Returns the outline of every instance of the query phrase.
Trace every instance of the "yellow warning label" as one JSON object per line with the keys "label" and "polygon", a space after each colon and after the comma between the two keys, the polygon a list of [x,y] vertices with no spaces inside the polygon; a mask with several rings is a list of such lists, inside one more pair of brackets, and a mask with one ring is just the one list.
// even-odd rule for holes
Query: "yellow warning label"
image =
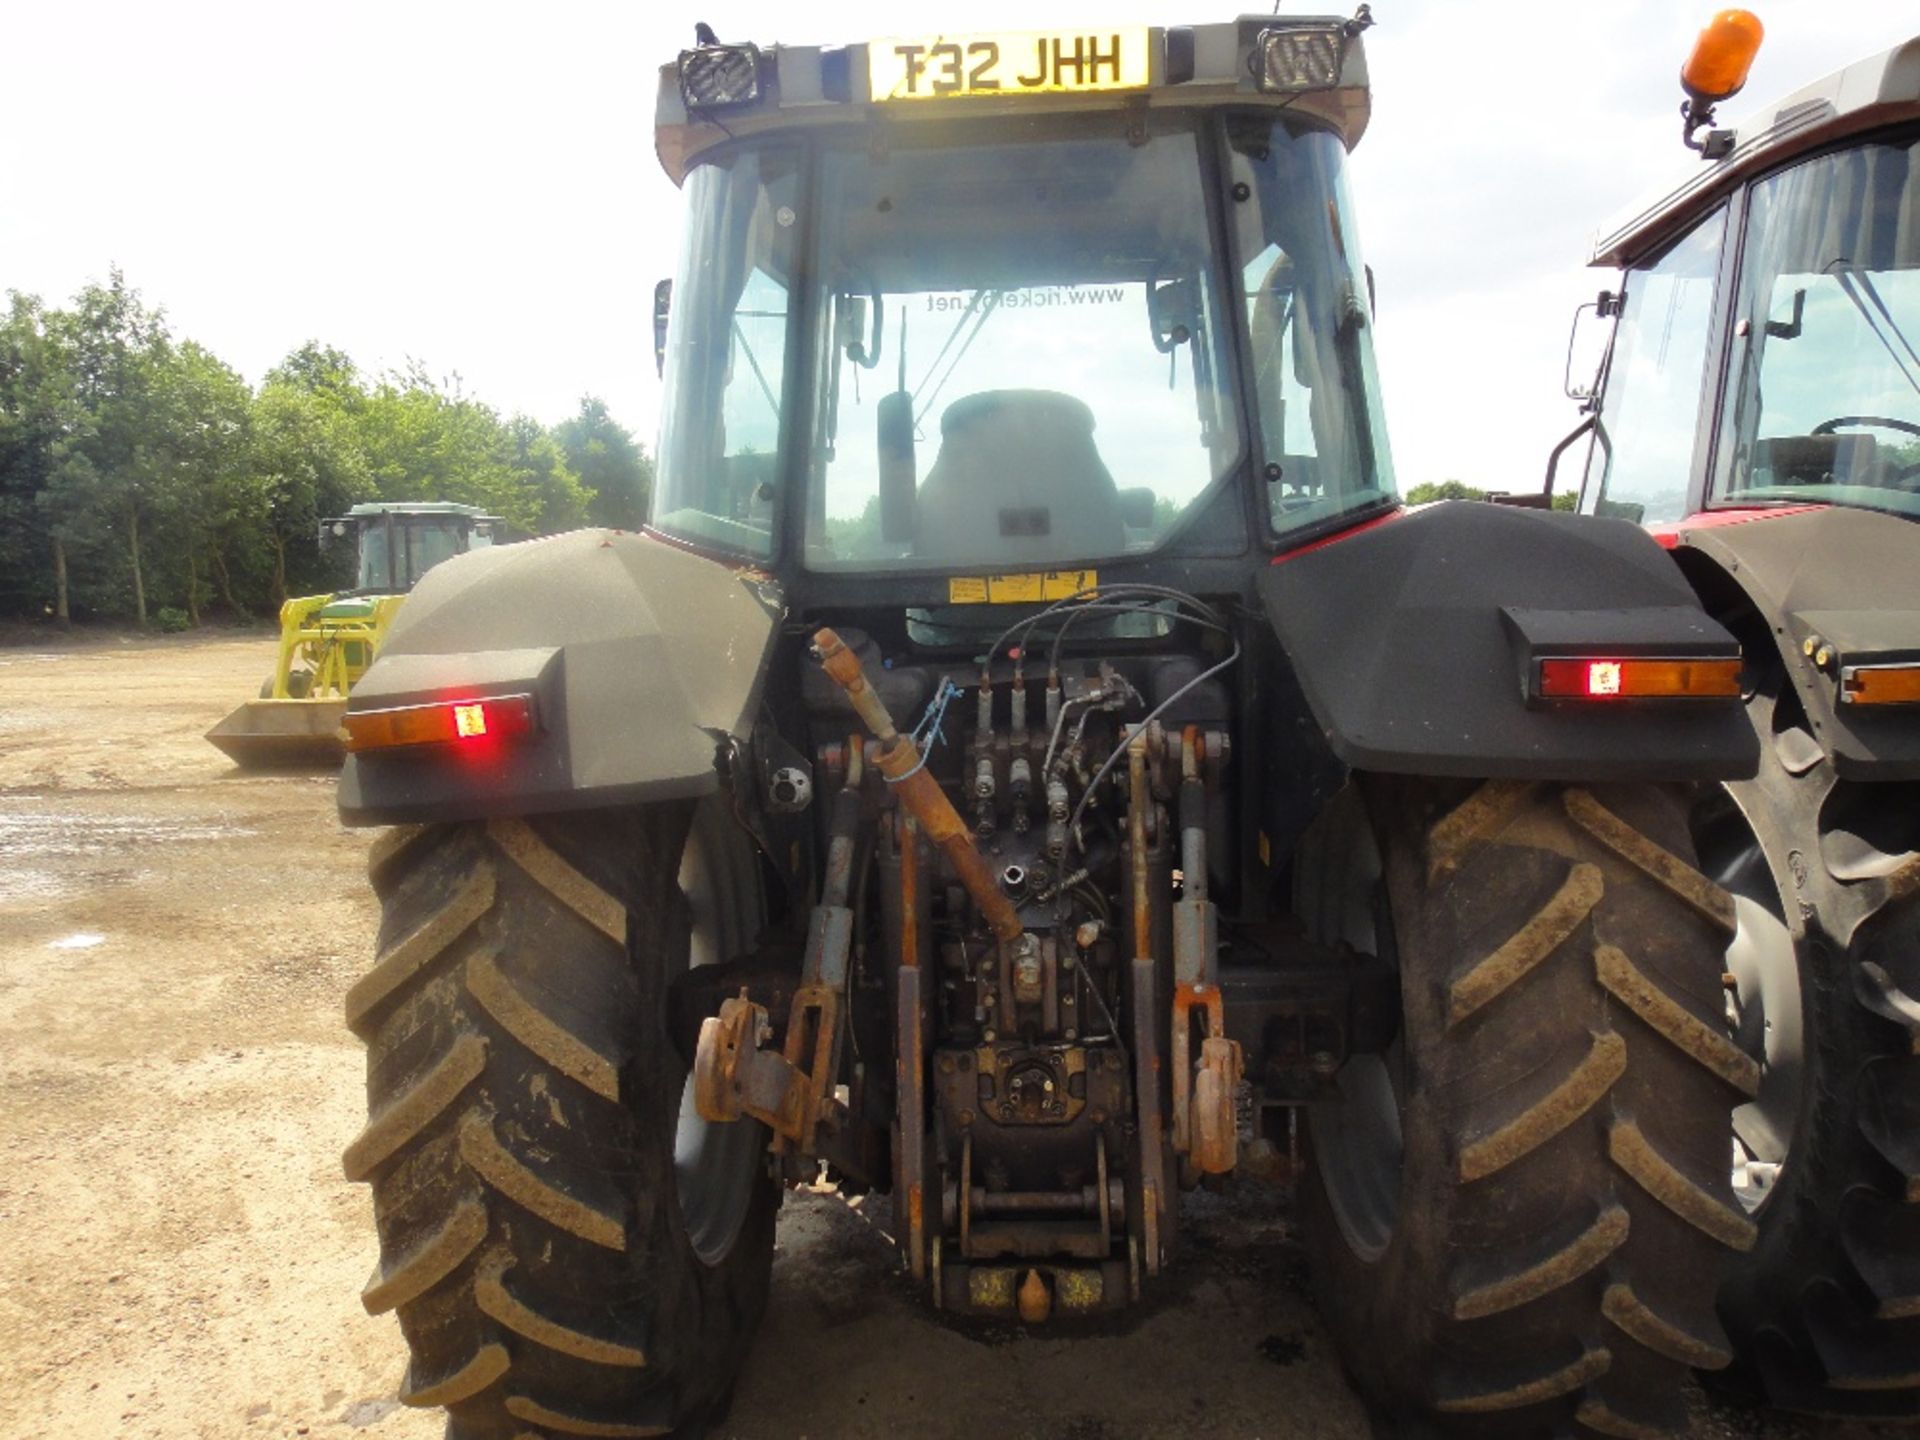
{"label": "yellow warning label", "polygon": [[1097,586],[1097,572],[1089,568],[1028,573],[972,577],[956,577],[949,580],[949,604],[990,604],[1031,603],[1066,599]]}
{"label": "yellow warning label", "polygon": [[1038,602],[1046,598],[1044,577],[1038,573],[988,577],[989,596],[993,603],[1015,603]]}

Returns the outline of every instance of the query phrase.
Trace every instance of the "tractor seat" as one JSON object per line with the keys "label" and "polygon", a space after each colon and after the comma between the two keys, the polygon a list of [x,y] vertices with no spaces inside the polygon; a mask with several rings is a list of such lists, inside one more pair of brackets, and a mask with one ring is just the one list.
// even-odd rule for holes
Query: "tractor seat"
{"label": "tractor seat", "polygon": [[1876,440],[1871,434],[1835,433],[1757,439],[1753,445],[1753,483],[1779,486],[1838,484],[1864,485],[1876,483]]}
{"label": "tractor seat", "polygon": [[951,404],[941,416],[941,448],[918,493],[918,557],[959,562],[1060,560],[1122,553],[1126,538],[1116,485],[1093,444],[1094,417],[1084,402],[1063,393],[1040,390],[1001,390],[975,393]]}

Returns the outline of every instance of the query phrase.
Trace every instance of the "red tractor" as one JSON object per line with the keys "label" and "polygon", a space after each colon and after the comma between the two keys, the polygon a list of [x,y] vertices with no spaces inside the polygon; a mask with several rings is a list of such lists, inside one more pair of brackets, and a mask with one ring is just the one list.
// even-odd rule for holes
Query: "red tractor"
{"label": "red tractor", "polygon": [[1592,262],[1624,272],[1598,308],[1616,319],[1611,344],[1573,440],[1592,436],[1579,509],[1647,526],[1716,620],[1742,640],[1747,713],[1760,747],[1759,774],[1713,789],[1692,823],[1703,869],[1734,898],[1739,925],[1727,958],[1729,1016],[1742,1043],[1762,1064],[1759,1093],[1733,1115],[1733,1188],[1760,1236],[1724,1283],[1718,1308],[1737,1357],[1728,1377],[1775,1404],[1815,1412],[1920,1419],[1920,39],[1855,64],[1727,129],[1713,127],[1713,106],[1739,89],[1760,37],[1759,21],[1738,10],[1717,16],[1686,68],[1685,139],[1702,157],[1677,183],[1604,236]]}

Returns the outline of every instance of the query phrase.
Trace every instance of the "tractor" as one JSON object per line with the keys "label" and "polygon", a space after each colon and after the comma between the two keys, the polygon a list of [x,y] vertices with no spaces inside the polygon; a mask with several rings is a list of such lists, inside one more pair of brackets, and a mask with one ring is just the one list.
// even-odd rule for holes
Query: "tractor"
{"label": "tractor", "polygon": [[1713,107],[1740,89],[1762,33],[1750,12],[1717,15],[1683,71],[1685,140],[1701,157],[1678,180],[1603,234],[1591,261],[1624,273],[1595,307],[1615,324],[1596,384],[1581,390],[1587,415],[1559,449],[1589,436],[1580,510],[1648,527],[1712,617],[1740,640],[1747,661],[1744,708],[1759,748],[1759,772],[1706,789],[1692,825],[1700,867],[1733,899],[1737,924],[1727,956],[1729,1017],[1744,1050],[1762,1063],[1759,1090],[1732,1116],[1733,1189],[1759,1240],[1733,1263],[1718,1305],[1737,1360],[1720,1382],[1781,1407],[1823,1414],[1920,1420],[1920,536],[1920,37],[1849,67],[1729,128],[1715,128]]}
{"label": "tractor", "polygon": [[423,578],[348,704],[339,814],[370,828],[377,952],[344,1006],[368,1053],[369,1118],[343,1168],[370,1188],[382,1255],[362,1301],[397,1318],[412,1357],[400,1394],[467,1438],[700,1435],[722,1415],[766,1301],[782,1187],[818,1181],[889,1196],[902,1274],[946,1313],[1071,1331],[1151,1295],[1180,1255],[1182,1196],[1243,1176],[1296,1184],[1326,1321],[1354,1378],[1390,1425],[1463,1435],[1642,1435],[1681,1428],[1689,1371],[1732,1358],[1713,1304],[1727,1259],[1755,1241],[1724,1160],[1732,1111],[1758,1091],[1760,1066],[1727,1029],[1723,969],[1737,898],[1702,871],[1688,823],[1694,793],[1757,771],[1739,643],[1638,523],[1464,502],[1406,511],[1396,491],[1373,356],[1374,305],[1346,170],[1369,119],[1364,7],[1352,17],[1257,16],[1208,25],[906,35],[828,48],[700,41],[660,72],[656,151],[685,198],[680,272],[656,294],[664,393],[651,517],[643,532],[584,531],[454,558]]}
{"label": "tractor", "polygon": [[350,688],[364,675],[407,594],[429,568],[454,555],[494,543],[500,520],[470,505],[429,502],[355,504],[346,516],[320,521],[317,534],[322,549],[353,536],[356,546],[355,583],[345,591],[288,599],[279,611],[281,632],[275,671],[262,684],[257,700],[242,705],[207,733],[206,738],[243,768],[297,765],[338,765],[345,752],[338,733]]}

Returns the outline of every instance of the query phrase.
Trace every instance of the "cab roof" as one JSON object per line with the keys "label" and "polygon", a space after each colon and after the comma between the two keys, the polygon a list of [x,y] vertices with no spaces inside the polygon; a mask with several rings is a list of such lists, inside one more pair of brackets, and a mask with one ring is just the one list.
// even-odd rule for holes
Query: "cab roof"
{"label": "cab roof", "polygon": [[[1074,113],[1122,112],[1141,105],[1163,107],[1265,106],[1315,118],[1338,133],[1349,151],[1359,142],[1370,116],[1370,93],[1361,31],[1369,21],[1360,17],[1267,15],[1193,26],[1149,27],[1149,83],[1137,89],[924,100],[903,104],[875,98],[870,90],[869,45],[769,47],[761,52],[762,100],[703,119],[690,114],[683,98],[677,61],[661,67],[656,115],[656,149],[661,165],[677,186],[707,150],[735,139],[834,126]],[[1264,91],[1254,81],[1252,58],[1262,30],[1346,27],[1337,86],[1316,90]],[[949,34],[946,38],[967,41],[975,37]],[[1064,34],[1084,27],[1059,27]]]}
{"label": "cab roof", "polygon": [[1746,118],[1733,128],[1733,146],[1719,160],[1697,160],[1680,180],[1630,208],[1600,232],[1589,264],[1622,269],[1645,257],[1684,230],[1745,179],[1807,153],[1905,121],[1920,119],[1920,40],[1918,36],[1894,48],[1848,66]]}
{"label": "cab roof", "polygon": [[417,515],[428,516],[448,516],[490,520],[498,518],[478,507],[454,502],[367,502],[351,506],[347,518],[369,518],[388,515],[399,516]]}

